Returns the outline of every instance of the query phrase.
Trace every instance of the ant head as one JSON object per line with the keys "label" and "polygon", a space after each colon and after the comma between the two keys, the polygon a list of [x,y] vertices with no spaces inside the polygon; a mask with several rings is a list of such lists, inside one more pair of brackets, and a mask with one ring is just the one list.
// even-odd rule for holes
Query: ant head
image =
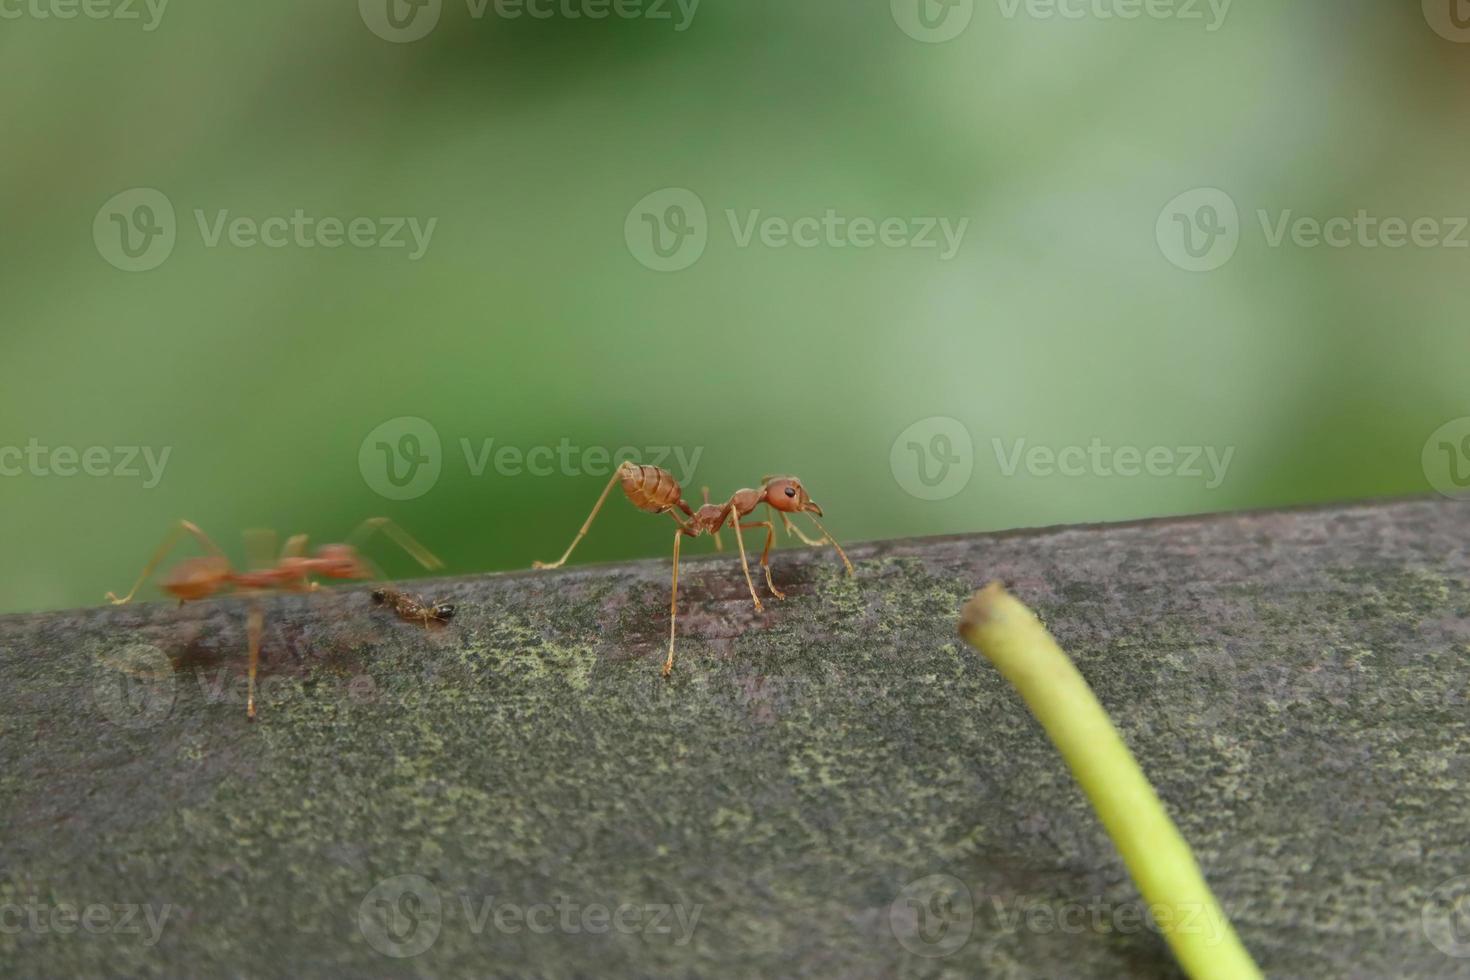
{"label": "ant head", "polygon": [[791,476],[774,476],[766,478],[762,488],[762,499],[776,510],[793,513],[808,511],[822,517],[822,509],[811,500],[798,478]]}
{"label": "ant head", "polygon": [[232,571],[227,559],[216,555],[187,559],[177,564],[162,585],[162,589],[182,601],[203,599],[212,595],[224,586]]}
{"label": "ant head", "polygon": [[314,562],[317,573],[325,577],[340,579],[360,579],[373,577],[372,573],[363,562],[353,546],[342,544],[329,544],[318,548]]}
{"label": "ant head", "polygon": [[380,605],[388,602],[388,593],[386,588],[377,588],[371,593],[371,597],[374,603]]}
{"label": "ant head", "polygon": [[432,613],[436,619],[443,621],[447,621],[453,618],[456,612],[456,605],[449,603],[440,602],[436,603],[432,606]]}

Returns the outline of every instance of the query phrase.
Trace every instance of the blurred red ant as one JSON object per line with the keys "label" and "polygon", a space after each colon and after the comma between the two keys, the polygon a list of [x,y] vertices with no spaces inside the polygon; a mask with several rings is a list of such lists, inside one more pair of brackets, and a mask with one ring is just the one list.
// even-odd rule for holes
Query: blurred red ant
{"label": "blurred red ant", "polygon": [[[675,646],[679,556],[682,536],[695,537],[707,533],[715,537],[716,547],[722,549],[718,533],[727,525],[734,528],[745,575],[756,612],[763,610],[751,577],[741,530],[766,528],[767,536],[761,559],[767,586],[774,598],[785,598],[772,582],[769,559],[776,528],[769,520],[741,524],[742,520],[764,503],[779,515],[788,534],[795,533],[804,543],[814,546],[830,543],[840,556],[850,576],[855,572],[845,553],[816,518],[823,515],[822,509],[809,497],[798,478],[791,476],[765,476],[760,489],[739,489],[723,504],[711,504],[707,487],[704,491],[704,504],[695,512],[682,498],[682,489],[671,473],[661,468],[624,461],[616,470],[584,524],[561,558],[554,562],[534,562],[533,568],[550,569],[562,566],[585,535],[616,483],[621,482],[624,493],[634,506],[648,513],[671,515],[678,526],[674,538],[669,650],[662,672],[665,678],[672,672]],[[791,522],[790,513],[806,513],[824,537],[812,541]]]}
{"label": "blurred red ant", "polygon": [[313,555],[306,555],[308,535],[291,536],[272,565],[244,572],[236,571],[223,551],[191,521],[180,521],[149,561],[128,594],[120,598],[110,591],[106,596],[113,605],[128,604],[185,534],[191,535],[212,554],[180,561],[160,585],[162,589],[183,602],[204,599],[227,590],[251,596],[247,625],[249,648],[247,719],[255,718],[255,686],[264,616],[258,596],[266,592],[315,592],[322,587],[311,576],[340,580],[363,580],[384,578],[376,566],[360,553],[361,544],[373,533],[380,530],[429,570],[442,569],[442,562],[389,519],[380,517],[363,522],[345,544],[329,544],[319,547]]}

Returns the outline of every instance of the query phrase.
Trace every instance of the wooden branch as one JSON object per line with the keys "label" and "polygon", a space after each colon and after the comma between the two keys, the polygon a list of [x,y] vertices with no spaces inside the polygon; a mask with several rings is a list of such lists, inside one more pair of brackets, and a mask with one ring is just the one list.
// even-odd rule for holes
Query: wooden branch
{"label": "wooden branch", "polygon": [[756,615],[733,555],[687,560],[681,575],[679,662],[670,681],[658,676],[669,612],[666,560],[412,583],[415,590],[459,605],[451,627],[426,632],[373,605],[365,589],[270,601],[259,722],[244,720],[244,605],[237,600],[0,617],[0,960],[7,975],[445,975],[1162,976],[1175,969],[1107,837],[1046,738],[1004,681],[955,637],[957,610],[979,584],[996,577],[1041,614],[1119,725],[1255,957],[1269,976],[1447,975],[1470,967],[1469,925],[1453,905],[1470,887],[1470,506],[1424,501],[880,543],[849,549],[859,574],[849,580],[830,549],[777,552],[775,582],[789,596]]}

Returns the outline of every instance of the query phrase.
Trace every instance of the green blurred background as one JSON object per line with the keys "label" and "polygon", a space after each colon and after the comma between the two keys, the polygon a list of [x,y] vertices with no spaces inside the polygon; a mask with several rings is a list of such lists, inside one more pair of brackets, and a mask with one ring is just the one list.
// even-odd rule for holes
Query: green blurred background
{"label": "green blurred background", "polygon": [[[139,20],[44,17],[15,4],[0,22],[3,327],[0,446],[170,448],[162,480],[23,472],[0,478],[0,611],[87,605],[128,584],[173,520],[189,516],[238,554],[241,529],[265,526],[337,541],[362,518],[386,513],[416,533],[459,572],[521,568],[562,551],[605,482],[598,475],[474,473],[462,446],[678,447],[699,457],[688,496],[707,483],[722,495],[773,472],[800,473],[840,541],[1248,508],[1430,491],[1420,451],[1438,427],[1470,413],[1467,249],[1269,246],[1257,215],[1466,216],[1470,35],[1432,29],[1433,3],[1233,4],[1220,23],[1177,16],[1063,19],[998,0],[925,8],[934,32],[914,19],[917,1],[706,2],[659,17],[514,18],[447,0],[432,31],[408,44],[382,36],[383,1],[170,3],[158,20],[137,0]],[[299,210],[312,217],[438,219],[428,249],[207,246],[193,212],[265,219]],[[740,245],[727,217],[823,215],[969,221],[957,254],[910,247]],[[994,440],[1005,446],[1212,447],[1235,452],[1219,486],[1185,475],[1067,476],[1001,465]],[[1171,260],[1164,206],[1193,188],[1220,188],[1239,209],[1239,250],[1212,272],[1187,272]],[[157,188],[176,211],[176,242],[157,268],[124,272],[109,260],[107,201],[132,188]],[[368,434],[400,416],[427,419],[441,440],[438,481],[410,500],[377,493]],[[673,217],[655,191],[686,187],[706,207],[703,254],[677,272],[647,268],[637,229]],[[670,527],[615,500],[574,561],[667,555]],[[935,448],[971,474],[929,494],[914,472],[943,473]],[[935,443],[936,417],[953,419],[973,445]]]}

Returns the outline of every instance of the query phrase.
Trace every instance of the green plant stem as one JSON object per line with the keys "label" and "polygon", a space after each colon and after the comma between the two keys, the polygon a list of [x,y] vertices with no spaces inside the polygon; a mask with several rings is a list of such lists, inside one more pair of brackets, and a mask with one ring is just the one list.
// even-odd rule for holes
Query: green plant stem
{"label": "green plant stem", "polygon": [[1120,852],[1151,913],[1182,967],[1193,978],[1259,978],[1261,974],[1208,887],[1191,851],[1090,687],[1033,612],[996,582],[977,592],[962,610],[960,635],[989,659],[1022,696],[1068,764]]}

